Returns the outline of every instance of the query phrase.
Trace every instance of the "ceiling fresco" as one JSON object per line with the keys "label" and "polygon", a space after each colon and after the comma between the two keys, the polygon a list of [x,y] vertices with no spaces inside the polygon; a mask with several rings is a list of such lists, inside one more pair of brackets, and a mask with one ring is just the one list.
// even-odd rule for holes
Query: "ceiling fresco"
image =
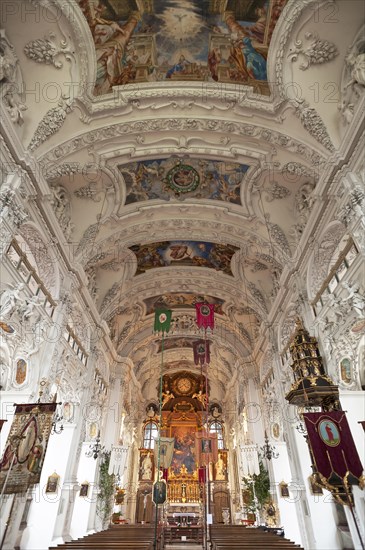
{"label": "ceiling fresco", "polygon": [[77,0],[88,23],[94,40],[97,63],[96,95],[108,93],[115,86],[137,82],[170,80],[231,82],[252,85],[258,93],[268,94],[266,58],[272,34],[278,19],[287,0],[138,0]]}
{"label": "ceiling fresco", "polygon": [[162,242],[154,243],[143,245],[135,245],[130,247],[130,250],[135,253],[137,260],[137,268],[136,275],[143,273],[150,269],[159,267],[176,266],[206,267],[220,271],[229,275],[233,275],[230,266],[232,257],[238,248],[234,246],[207,242],[187,241],[166,241]]}
{"label": "ceiling fresco", "polygon": [[249,167],[248,165],[219,161],[191,159],[184,161],[174,158],[135,162],[118,167],[123,175],[126,183],[126,204],[154,199],[169,200],[173,197],[181,199],[187,198],[219,200],[240,205],[240,189],[243,178]]}
{"label": "ceiling fresco", "polygon": [[[192,350],[194,338],[184,337],[174,337],[168,338],[168,337],[164,339],[164,351],[165,351],[177,348],[191,348]],[[162,350],[162,343],[161,339],[154,341],[157,345],[157,351],[159,354]]]}
{"label": "ceiling fresco", "polygon": [[223,314],[222,307],[224,303],[224,300],[215,297],[204,295],[197,295],[193,293],[171,293],[145,299],[144,302],[146,306],[146,315],[150,314],[154,312],[156,308],[178,309],[179,308],[194,308],[195,304],[200,302],[204,302],[215,305],[215,313],[219,314]]}

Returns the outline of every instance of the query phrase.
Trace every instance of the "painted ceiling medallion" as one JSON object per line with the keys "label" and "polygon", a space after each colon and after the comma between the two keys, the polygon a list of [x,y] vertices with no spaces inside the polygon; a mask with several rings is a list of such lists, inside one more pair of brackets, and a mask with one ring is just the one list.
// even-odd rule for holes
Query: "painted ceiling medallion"
{"label": "painted ceiling medallion", "polygon": [[179,163],[167,173],[167,182],[169,187],[174,191],[178,193],[186,193],[191,192],[196,190],[199,185],[200,181],[199,174],[192,166]]}

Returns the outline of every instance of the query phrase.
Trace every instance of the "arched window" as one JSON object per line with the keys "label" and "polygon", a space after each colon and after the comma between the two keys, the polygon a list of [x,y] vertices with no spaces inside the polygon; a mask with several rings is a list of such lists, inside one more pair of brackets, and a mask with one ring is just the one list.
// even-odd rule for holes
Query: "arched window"
{"label": "arched window", "polygon": [[143,448],[148,449],[153,449],[154,447],[154,442],[155,444],[154,438],[158,438],[158,428],[156,423],[152,422],[148,422],[145,426],[144,430],[143,447]]}
{"label": "arched window", "polygon": [[222,423],[217,421],[213,421],[210,425],[210,432],[212,433],[217,433],[218,449],[223,449],[225,448],[224,444],[223,429]]}

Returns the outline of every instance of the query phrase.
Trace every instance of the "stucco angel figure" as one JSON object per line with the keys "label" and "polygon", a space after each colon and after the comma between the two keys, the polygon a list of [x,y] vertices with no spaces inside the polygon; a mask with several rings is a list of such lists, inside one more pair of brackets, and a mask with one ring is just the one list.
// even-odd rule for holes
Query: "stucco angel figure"
{"label": "stucco angel figure", "polygon": [[351,86],[353,87],[357,85],[364,87],[365,85],[365,53],[350,53],[346,58],[346,64],[350,67],[351,71],[351,78],[350,82],[346,86],[346,88]]}
{"label": "stucco angel figure", "polygon": [[360,292],[360,286],[355,283],[351,284],[347,282],[343,282],[343,287],[348,290],[349,294],[346,298],[342,299],[343,302],[351,301],[351,305],[358,317],[363,318],[365,317],[365,301],[363,297]]}
{"label": "stucco angel figure", "polygon": [[0,318],[9,317],[14,310],[16,305],[20,300],[20,292],[24,289],[25,285],[24,283],[19,283],[17,286],[11,285],[8,286],[11,287],[3,291],[0,297]]}
{"label": "stucco angel figure", "polygon": [[41,305],[41,298],[38,296],[32,296],[34,297],[26,298],[23,303],[24,304],[19,305],[18,312],[21,316],[23,320],[28,320],[36,313],[35,309],[36,307]]}

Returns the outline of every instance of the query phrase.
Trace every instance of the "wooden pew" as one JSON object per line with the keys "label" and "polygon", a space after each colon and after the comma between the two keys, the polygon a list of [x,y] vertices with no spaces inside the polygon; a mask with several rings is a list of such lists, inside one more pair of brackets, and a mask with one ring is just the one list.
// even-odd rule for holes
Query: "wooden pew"
{"label": "wooden pew", "polygon": [[80,539],[67,542],[61,545],[50,547],[50,550],[83,550],[144,550],[152,550],[154,538],[154,526],[118,525],[120,526],[113,526],[106,530],[84,537]]}
{"label": "wooden pew", "polygon": [[272,532],[266,532],[260,529],[250,528],[243,526],[230,526],[212,525],[210,528],[211,544],[212,550],[268,550],[269,548],[275,550],[289,550],[300,549],[300,546]]}

